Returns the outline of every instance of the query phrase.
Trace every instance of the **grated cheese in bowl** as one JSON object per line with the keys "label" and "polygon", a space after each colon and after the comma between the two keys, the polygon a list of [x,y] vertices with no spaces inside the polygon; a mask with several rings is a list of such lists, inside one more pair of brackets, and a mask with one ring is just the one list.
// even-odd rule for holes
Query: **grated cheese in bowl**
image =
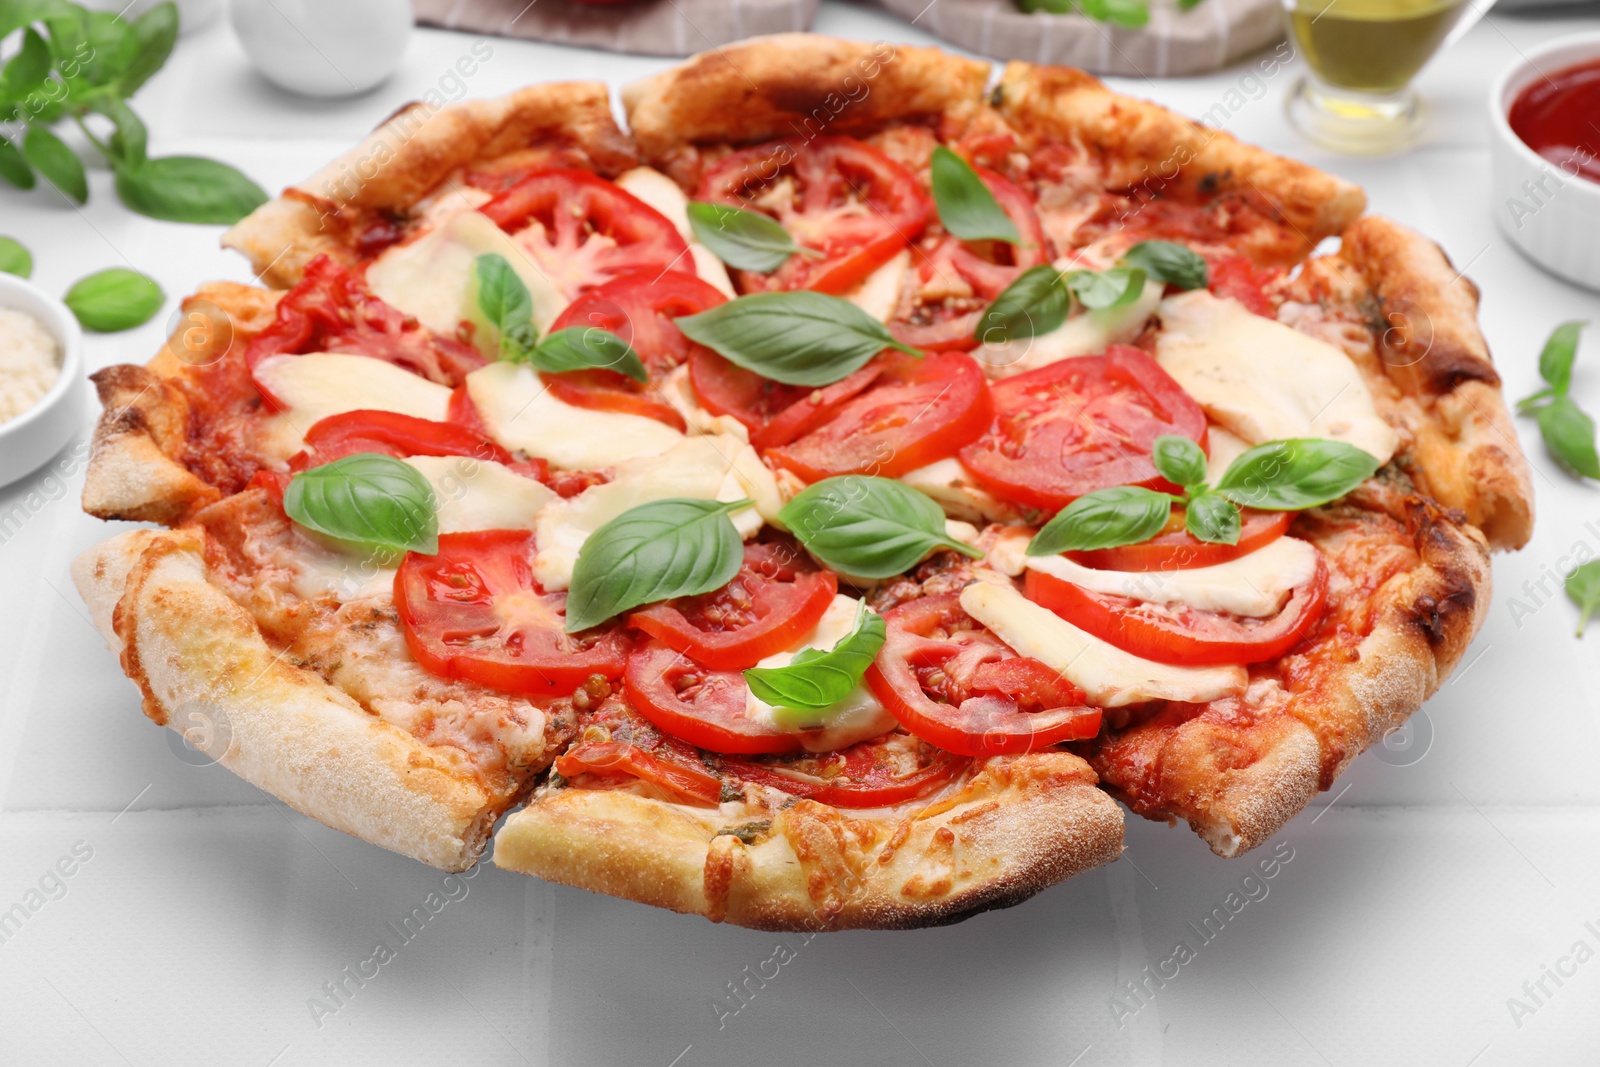
{"label": "grated cheese in bowl", "polygon": [[11,421],[36,405],[55,383],[60,374],[60,350],[56,341],[37,318],[24,311],[0,307],[0,425]]}

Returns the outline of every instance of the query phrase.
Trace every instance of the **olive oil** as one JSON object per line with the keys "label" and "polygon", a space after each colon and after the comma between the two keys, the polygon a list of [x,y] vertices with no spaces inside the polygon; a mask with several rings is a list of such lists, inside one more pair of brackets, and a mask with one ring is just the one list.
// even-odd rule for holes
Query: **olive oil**
{"label": "olive oil", "polygon": [[1463,0],[1286,0],[1292,33],[1311,70],[1327,86],[1367,93],[1392,93],[1403,89],[1436,51],[1469,5]]}

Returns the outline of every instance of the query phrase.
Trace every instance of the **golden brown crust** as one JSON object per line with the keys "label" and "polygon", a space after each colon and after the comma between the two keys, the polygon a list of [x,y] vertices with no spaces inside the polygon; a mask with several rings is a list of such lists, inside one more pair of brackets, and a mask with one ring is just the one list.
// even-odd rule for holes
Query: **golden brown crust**
{"label": "golden brown crust", "polygon": [[1053,751],[989,759],[951,793],[894,809],[857,813],[802,799],[776,812],[769,829],[748,844],[726,830],[731,820],[716,809],[690,807],[620,789],[549,788],[506,821],[495,840],[496,865],[551,880],[737,925],[773,930],[918,927],[953,922],[977,912],[1016,903],[1058,881],[1113,860],[1121,853],[1122,817],[1115,803],[1097,788],[1089,765],[1070,753]]}

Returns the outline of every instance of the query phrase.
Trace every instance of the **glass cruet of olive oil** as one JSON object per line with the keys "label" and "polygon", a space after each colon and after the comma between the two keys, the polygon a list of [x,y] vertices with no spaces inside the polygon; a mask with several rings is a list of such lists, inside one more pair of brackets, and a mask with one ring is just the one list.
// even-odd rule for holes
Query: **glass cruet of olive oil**
{"label": "glass cruet of olive oil", "polygon": [[1489,6],[1490,0],[1284,0],[1290,34],[1310,69],[1291,90],[1285,105],[1292,125],[1312,141],[1339,151],[1362,153],[1392,152],[1411,146],[1422,131],[1423,102],[1409,83],[1441,46],[1461,36]]}

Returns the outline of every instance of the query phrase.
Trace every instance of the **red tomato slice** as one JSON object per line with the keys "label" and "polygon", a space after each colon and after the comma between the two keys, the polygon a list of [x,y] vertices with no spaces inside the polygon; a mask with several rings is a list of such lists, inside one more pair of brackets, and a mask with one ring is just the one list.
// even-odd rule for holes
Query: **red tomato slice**
{"label": "red tomato slice", "polygon": [[927,795],[956,778],[970,765],[970,760],[931,746],[920,746],[914,751],[875,740],[861,742],[841,751],[762,762],[729,758],[723,760],[724,769],[742,779],[785,791],[793,795],[842,808],[868,808],[902,803]]}
{"label": "red tomato slice", "polygon": [[1218,297],[1233,297],[1254,314],[1276,319],[1276,306],[1265,290],[1280,277],[1281,272],[1257,266],[1245,255],[1232,254],[1208,258],[1209,289]]}
{"label": "red tomato slice", "polygon": [[1138,656],[1157,661],[1187,666],[1254,663],[1278,659],[1300,643],[1322,616],[1326,598],[1327,568],[1319,557],[1316,573],[1311,580],[1296,589],[1282,610],[1270,619],[1242,618],[1193,609],[1185,605],[1150,605],[1128,598],[1095,593],[1060,579],[1029,568],[1025,581],[1025,595],[1088,632]]}
{"label": "red tomato slice", "polygon": [[1102,711],[1083,705],[1083,693],[1040,662],[1020,657],[968,616],[960,606],[958,593],[909,601],[885,614],[889,635],[882,651],[866,673],[866,681],[881,701],[907,730],[929,743],[962,755],[985,756],[1033,751],[1060,742],[1091,738],[1099,732]]}
{"label": "red tomato slice", "polygon": [[533,536],[529,531],[493,530],[440,535],[437,555],[406,554],[396,575],[394,594],[407,645],[418,662],[440,677],[465,679],[503,691],[538,696],[565,696],[596,674],[613,680],[622,674],[629,646],[621,628],[602,628],[571,636],[563,633],[566,593],[545,593],[532,575]]}
{"label": "red tomato slice", "polygon": [[748,544],[740,573],[723,588],[706,594],[659,603],[633,614],[628,623],[714,671],[736,671],[753,666],[765,657],[789,647],[815,627],[837,594],[837,575],[816,566],[809,557],[788,543]]}
{"label": "red tomato slice", "polygon": [[979,437],[990,424],[994,409],[985,375],[976,363],[963,352],[935,353],[920,361],[906,356],[886,361],[883,376],[868,390],[840,406],[828,422],[791,443],[766,450],[766,458],[810,483],[841,474],[862,473],[893,478],[951,455]]}
{"label": "red tomato slice", "polygon": [[305,434],[307,455],[319,466],[356,453],[371,452],[402,458],[412,456],[465,456],[510,465],[514,460],[510,453],[486,436],[457,424],[437,422],[387,411],[358,410],[325,417],[313,425]]}
{"label": "red tomato slice", "polygon": [[1125,484],[1177,490],[1158,475],[1149,454],[1156,438],[1165,434],[1185,435],[1205,446],[1207,419],[1198,404],[1144,351],[1125,345],[1111,345],[1104,355],[1067,358],[993,385],[995,416],[987,434],[960,451],[960,462],[984,489],[1007,500],[1053,512],[1092,490]]}
{"label": "red tomato slice", "polygon": [[759,449],[788,443],[829,420],[844,402],[861,393],[883,373],[885,363],[879,358],[840,381],[816,390],[772,381],[732,363],[707,348],[695,352],[690,361],[690,382],[701,404],[715,415],[730,415],[750,429],[752,444]]}
{"label": "red tomato slice", "polygon": [[568,299],[629,272],[646,271],[656,276],[688,261],[688,246],[671,221],[612,182],[582,170],[552,169],[530,175],[484,204],[480,210],[513,236]]}
{"label": "red tomato slice", "polygon": [[1028,193],[1002,175],[980,167],[975,171],[1017,227],[1022,239],[1020,246],[998,241],[966,241],[945,233],[929,250],[925,245],[916,250],[918,290],[909,311],[889,324],[890,332],[901,342],[926,350],[969,350],[977,346],[976,328],[985,309],[1025,270],[1046,261],[1045,236]]}
{"label": "red tomato slice", "polygon": [[735,152],[712,167],[703,177],[696,198],[762,211],[777,218],[798,244],[820,255],[794,255],[771,274],[734,271],[741,291],[811,289],[835,294],[851,289],[920,235],[932,214],[933,204],[913,174],[876,148],[846,136],[820,136],[807,141],[779,141]]}
{"label": "red tomato slice", "polygon": [[574,746],[557,759],[554,766],[557,772],[570,779],[586,773],[609,777],[633,777],[666,789],[689,801],[714,805],[719,802],[722,786],[721,780],[710,772],[683,759],[662,756],[627,742],[608,741],[604,742],[584,742]]}
{"label": "red tomato slice", "polygon": [[623,677],[626,696],[635,709],[660,730],[711,752],[746,754],[773,754],[799,751],[802,747],[798,735],[781,731],[746,716],[746,683],[739,671],[714,671],[660,642],[652,640],[629,656]]}
{"label": "red tomato slice", "polygon": [[1100,569],[1137,572],[1185,569],[1215,565],[1243,556],[1281,537],[1289,529],[1291,518],[1288,512],[1266,512],[1248,508],[1242,510],[1242,526],[1238,542],[1233,545],[1202,542],[1186,532],[1184,511],[1175,508],[1165,529],[1152,539],[1135,544],[1104,549],[1064,553],[1071,559],[1085,566]]}

